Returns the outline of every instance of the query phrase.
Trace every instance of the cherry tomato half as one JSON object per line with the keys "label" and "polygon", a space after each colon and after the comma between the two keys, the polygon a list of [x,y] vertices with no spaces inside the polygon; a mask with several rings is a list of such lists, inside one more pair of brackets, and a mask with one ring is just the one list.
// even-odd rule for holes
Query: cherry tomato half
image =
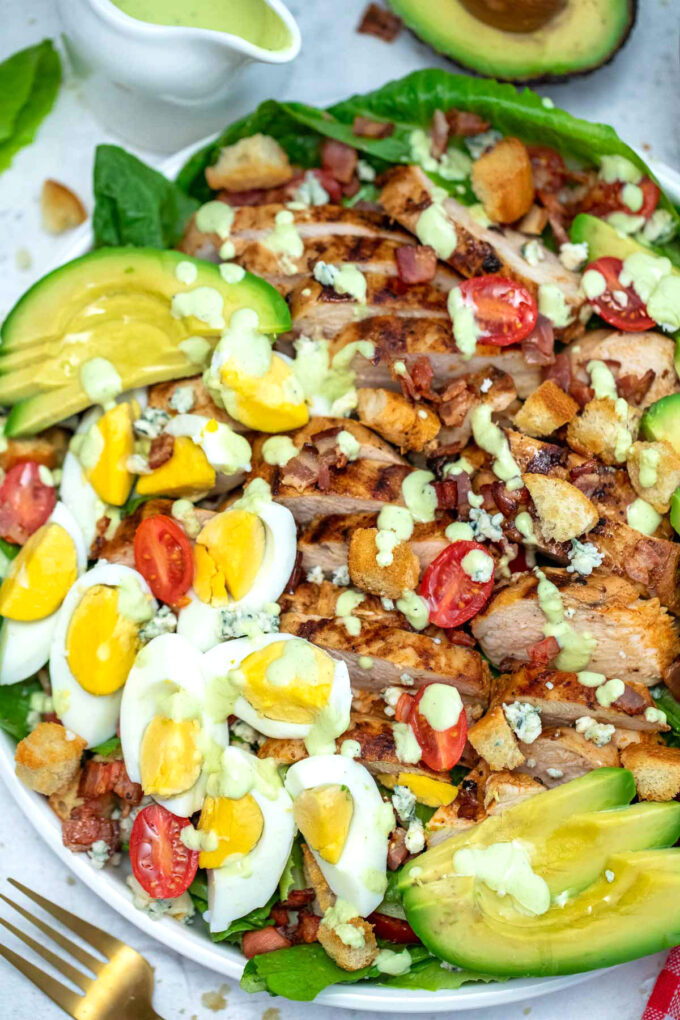
{"label": "cherry tomato half", "polygon": [[367,919],[373,926],[375,934],[378,938],[401,944],[418,944],[420,940],[406,920],[377,912],[372,912]]}
{"label": "cherry tomato half", "polygon": [[620,276],[623,266],[622,260],[616,257],[606,256],[598,259],[588,265],[584,273],[593,270],[598,272],[605,278],[606,288],[602,294],[589,300],[596,312],[608,323],[623,331],[639,332],[653,328],[656,322],[647,314],[646,306],[631,285],[623,286],[620,281]]}
{"label": "cherry tomato half", "polygon": [[483,545],[474,541],[461,540],[453,543],[445,548],[432,562],[426,570],[420,584],[419,593],[427,602],[430,608],[429,619],[431,623],[444,628],[453,628],[459,626],[477,614],[488,600],[492,592],[494,580],[493,576],[486,582],[475,581],[463,570],[462,561],[469,552],[476,550],[487,551]]}
{"label": "cherry tomato half", "polygon": [[146,580],[154,595],[163,602],[171,605],[176,604],[192,585],[194,570],[194,563],[192,546],[186,534],[176,521],[165,515],[159,514],[147,518],[141,522],[135,534],[134,543],[134,555],[136,568]]}
{"label": "cherry tomato half", "polygon": [[414,696],[404,691],[400,696],[395,706],[395,722],[408,722],[409,720],[414,700]]}
{"label": "cherry tomato half", "polygon": [[479,342],[500,346],[506,346],[520,342],[531,333],[536,323],[538,313],[536,301],[528,289],[516,281],[499,276],[490,275],[466,279],[458,288],[465,304],[473,309],[474,315],[480,333]]}
{"label": "cherry tomato half", "polygon": [[598,180],[585,198],[581,210],[600,217],[605,217],[615,212],[622,212],[629,215],[641,216],[645,219],[649,219],[657,207],[660,195],[660,189],[650,178],[644,177],[638,184],[643,196],[642,206],[637,210],[633,210],[624,203],[623,196],[624,185],[621,181],[607,182]]}
{"label": "cherry tomato half", "polygon": [[40,478],[38,464],[32,460],[13,466],[7,473],[0,487],[0,537],[12,543],[23,545],[31,535],[47,521],[56,504],[56,491],[53,486],[45,484]]}
{"label": "cherry tomato half", "polygon": [[179,897],[188,888],[195,876],[198,867],[199,853],[188,849],[181,840],[181,830],[191,823],[188,818],[180,818],[158,804],[150,804],[135,817],[130,837],[129,852],[134,876],[149,896],[155,899]]}
{"label": "cherry tomato half", "polygon": [[436,730],[419,710],[419,704],[425,692],[430,685],[424,685],[415,696],[409,722],[422,752],[422,761],[430,768],[436,771],[444,771],[453,768],[460,760],[467,738],[467,725],[466,712],[462,710],[456,724],[444,730]]}

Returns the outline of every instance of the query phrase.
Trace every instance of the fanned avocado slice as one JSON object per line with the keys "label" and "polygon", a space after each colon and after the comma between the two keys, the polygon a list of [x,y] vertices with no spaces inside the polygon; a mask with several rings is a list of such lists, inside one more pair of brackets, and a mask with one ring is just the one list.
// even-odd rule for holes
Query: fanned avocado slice
{"label": "fanned avocado slice", "polygon": [[[175,252],[141,248],[104,248],[72,261],[37,282],[17,303],[0,330],[0,404],[13,405],[4,432],[9,436],[32,434],[87,407],[92,401],[81,385],[80,368],[91,358],[103,358],[112,363],[125,390],[198,373],[203,365],[192,359],[192,345],[181,346],[188,338],[203,337],[212,347],[235,310],[248,307],[257,313],[261,331],[270,335],[290,330],[290,313],[282,296],[267,282],[246,272],[237,282],[227,282],[216,265]],[[173,297],[187,293],[207,298],[209,311],[205,312],[208,321],[188,312],[172,314]]]}
{"label": "fanned avocado slice", "polygon": [[590,71],[609,61],[624,44],[634,24],[637,7],[637,0],[535,0],[530,4],[520,4],[513,0],[439,0],[429,3],[418,0],[389,0],[391,6],[413,32],[440,53],[475,72],[503,80],[522,81],[560,79],[570,75]]}
{"label": "fanned avocado slice", "polygon": [[670,444],[680,456],[680,393],[673,393],[660,398],[646,409],[640,421],[640,432],[642,437],[649,441],[664,441]]}

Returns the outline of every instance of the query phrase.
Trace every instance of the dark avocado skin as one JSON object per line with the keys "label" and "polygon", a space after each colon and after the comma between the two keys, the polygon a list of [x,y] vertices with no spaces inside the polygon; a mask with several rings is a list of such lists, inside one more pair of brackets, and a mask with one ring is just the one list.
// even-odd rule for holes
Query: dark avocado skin
{"label": "dark avocado skin", "polygon": [[[396,14],[403,19],[406,29],[420,42],[429,45],[434,52],[476,77],[491,77],[500,82],[518,82],[524,84],[558,84],[574,78],[590,74],[594,71],[611,63],[626,43],[636,23],[638,14],[638,0],[627,0],[628,15],[625,28],[613,45],[608,55],[594,62],[564,73],[554,73],[547,71],[538,71],[528,66],[523,74],[505,74],[501,70],[481,69],[467,62],[460,53],[454,54],[446,51],[442,46],[438,46],[419,31],[419,27],[408,15],[403,6],[403,0],[386,0]],[[480,21],[480,30],[484,30],[484,24]]]}

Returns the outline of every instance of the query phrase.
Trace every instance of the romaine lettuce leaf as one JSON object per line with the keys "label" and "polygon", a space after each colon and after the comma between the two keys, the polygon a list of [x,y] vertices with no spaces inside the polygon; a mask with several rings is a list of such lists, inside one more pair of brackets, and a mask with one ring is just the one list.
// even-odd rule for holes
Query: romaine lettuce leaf
{"label": "romaine lettuce leaf", "polygon": [[16,684],[0,686],[0,728],[17,741],[22,740],[30,731],[28,720],[31,709],[30,704],[31,696],[42,691],[40,683],[36,680],[28,680]]}
{"label": "romaine lettuce leaf", "polygon": [[7,168],[18,150],[31,143],[40,124],[52,107],[61,81],[61,65],[59,57],[50,39],[17,52],[0,64],[0,173]]}

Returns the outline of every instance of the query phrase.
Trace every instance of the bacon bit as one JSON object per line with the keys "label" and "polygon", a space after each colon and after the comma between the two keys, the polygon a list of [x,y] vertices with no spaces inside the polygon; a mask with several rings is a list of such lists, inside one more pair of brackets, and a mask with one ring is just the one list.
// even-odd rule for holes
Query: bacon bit
{"label": "bacon bit", "polygon": [[286,486],[290,486],[301,492],[311,485],[315,484],[318,478],[318,454],[309,447],[304,447],[299,454],[291,459],[282,470],[281,483]]}
{"label": "bacon bit", "polygon": [[354,119],[353,124],[353,132],[356,136],[369,138],[380,139],[389,137],[394,133],[395,127],[392,122],[377,121],[361,116],[356,115]]}
{"label": "bacon bit", "polygon": [[296,941],[308,944],[317,941],[318,929],[321,921],[321,917],[308,913],[300,914],[298,926],[296,932]]}
{"label": "bacon bit", "polygon": [[446,629],[445,632],[447,639],[452,645],[471,648],[475,647],[475,640],[472,635],[461,629]]}
{"label": "bacon bit", "polygon": [[664,681],[671,692],[676,699],[680,699],[680,656],[666,668],[664,675]]}
{"label": "bacon bit", "polygon": [[274,926],[268,926],[259,930],[244,932],[242,939],[242,952],[248,960],[254,956],[290,947],[292,943],[289,939],[278,932]]}
{"label": "bacon bit", "polygon": [[519,511],[520,505],[528,505],[529,501],[529,491],[524,487],[517,490],[509,490],[501,481],[496,481],[491,484],[491,489],[495,505],[505,518],[514,518]]}
{"label": "bacon bit", "polygon": [[357,150],[352,147],[334,139],[326,139],[322,145],[321,156],[323,168],[332,173],[335,179],[346,185],[350,182],[355,172],[358,160]]}
{"label": "bacon bit", "polygon": [[131,781],[124,766],[122,773],[113,788],[113,793],[128,806],[133,807],[141,803],[143,796],[143,792],[141,784]]}
{"label": "bacon bit", "polygon": [[406,920],[377,912],[373,912],[367,917],[367,921],[373,925],[376,937],[398,944],[418,944],[420,940]]}
{"label": "bacon bit", "polygon": [[530,158],[535,190],[554,193],[560,190],[568,178],[568,170],[560,153],[548,146],[527,146]]}
{"label": "bacon bit", "polygon": [[544,366],[553,364],[556,359],[554,351],[554,331],[552,323],[548,318],[539,313],[533,331],[521,342],[521,351],[526,363]]}
{"label": "bacon bit", "polygon": [[471,478],[469,474],[465,472],[461,472],[456,475],[458,518],[463,521],[468,521],[470,507],[468,497],[472,489]]}
{"label": "bacon bit", "polygon": [[290,891],[286,900],[282,901],[280,906],[288,910],[299,910],[303,907],[308,905],[313,902],[316,894],[313,888],[306,888],[304,889],[295,889]]}
{"label": "bacon bit", "polygon": [[568,217],[567,212],[557,195],[540,189],[537,194],[541,202],[547,210],[548,218],[550,224],[558,246],[569,241],[565,224]]}
{"label": "bacon bit", "polygon": [[369,3],[356,30],[359,33],[373,35],[386,42],[393,42],[399,34],[403,26],[403,21],[398,16],[374,3]]}
{"label": "bacon bit", "polygon": [[79,795],[86,800],[97,798],[112,792],[124,769],[124,764],[122,760],[117,760],[106,762],[99,762],[89,759],[82,770],[79,786]]}
{"label": "bacon bit", "polygon": [[437,495],[437,507],[440,509],[454,509],[457,505],[457,482],[454,480],[446,480],[442,481],[434,481],[433,486]]}
{"label": "bacon bit", "polygon": [[288,925],[289,921],[288,911],[281,904],[273,906],[269,915],[277,927],[284,927]]}
{"label": "bacon bit", "polygon": [[638,692],[631,687],[626,685],[623,693],[613,704],[625,712],[629,715],[638,715],[643,714],[647,705],[646,699]]}
{"label": "bacon bit", "polygon": [[[220,201],[233,207],[250,206],[269,204],[282,204],[288,200],[290,196],[289,189],[290,181],[288,185],[272,188],[249,189],[237,192],[219,191],[216,197]],[[299,174],[297,178],[298,185],[303,175]]]}
{"label": "bacon bit", "polygon": [[472,112],[451,108],[444,113],[452,135],[462,137],[470,137],[484,132],[489,128],[490,123],[482,118],[477,114]]}
{"label": "bacon bit", "polygon": [[454,380],[449,384],[441,395],[441,402],[438,408],[438,414],[443,424],[448,427],[455,428],[463,424],[468,413],[477,401],[475,394],[468,386],[466,380],[462,378]]}
{"label": "bacon bit", "polygon": [[87,803],[73,809],[71,817],[62,822],[62,840],[64,845],[73,852],[84,852],[91,848],[93,844],[99,841],[105,841],[112,853],[119,848],[119,821],[110,818],[102,817],[91,810]]}
{"label": "bacon bit", "polygon": [[530,663],[532,667],[544,669],[556,658],[560,651],[560,647],[555,637],[551,636],[545,638],[531,646],[528,650],[530,658]]}
{"label": "bacon bit", "polygon": [[389,870],[394,871],[398,869],[404,862],[408,858],[409,854],[405,844],[406,830],[398,825],[391,833],[388,845],[387,858],[387,866]]}
{"label": "bacon bit", "polygon": [[454,802],[458,808],[458,817],[463,819],[472,820],[476,820],[479,809],[478,786],[477,781],[466,778],[461,781],[458,794]]}
{"label": "bacon bit", "polygon": [[549,366],[543,374],[543,380],[551,380],[566,393],[569,393],[572,379],[571,370],[571,363],[568,353],[562,352],[556,356],[553,364]]}
{"label": "bacon bit", "polygon": [[486,510],[487,512],[492,513],[497,510],[494,494],[493,487],[495,483],[480,484],[478,495],[481,495],[483,500],[482,509]]}
{"label": "bacon bit", "polygon": [[593,389],[587,384],[573,378],[569,388],[569,393],[578,404],[583,407],[593,399],[594,395]]}
{"label": "bacon bit", "polygon": [[164,433],[159,436],[151,440],[150,450],[148,459],[149,467],[154,470],[160,467],[171,459],[173,454],[175,441],[174,436]]}
{"label": "bacon bit", "polygon": [[445,114],[441,110],[437,109],[434,113],[430,133],[431,143],[430,147],[432,156],[438,160],[446,152],[449,134],[449,124]]}
{"label": "bacon bit", "polygon": [[434,375],[432,366],[429,359],[425,356],[420,356],[409,364],[406,374],[398,376],[405,396],[417,401],[424,397],[437,402],[440,398],[432,389],[432,383]]}
{"label": "bacon bit", "polygon": [[635,375],[629,374],[619,377],[616,382],[617,390],[618,394],[629,402],[633,402],[638,405],[644,400],[655,378],[654,370],[650,368],[640,377]]}
{"label": "bacon bit", "polygon": [[302,574],[302,552],[298,551],[293,569],[284,589],[285,594],[293,594],[301,580]]}
{"label": "bacon bit", "polygon": [[402,245],[396,249],[395,254],[399,279],[410,285],[430,282],[436,276],[437,266],[437,257],[433,248],[428,245]]}
{"label": "bacon bit", "polygon": [[343,196],[350,198],[357,194],[361,185],[360,181],[356,173],[348,184],[344,184],[342,188]]}

